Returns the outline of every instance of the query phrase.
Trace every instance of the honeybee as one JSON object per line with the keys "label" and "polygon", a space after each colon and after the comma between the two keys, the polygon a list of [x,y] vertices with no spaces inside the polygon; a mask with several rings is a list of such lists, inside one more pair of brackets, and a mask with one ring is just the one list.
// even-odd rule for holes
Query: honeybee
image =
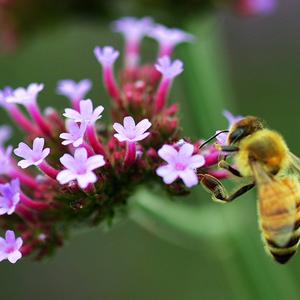
{"label": "honeybee", "polygon": [[298,175],[300,168],[300,159],[290,152],[286,143],[281,135],[275,131],[264,128],[263,123],[256,117],[248,116],[236,123],[231,127],[227,137],[227,145],[218,145],[219,150],[225,153],[232,153],[235,167],[227,163],[225,159],[220,161],[219,166],[227,170],[236,176],[249,178],[251,182],[229,195],[222,183],[217,179],[210,175],[204,174],[199,175],[202,185],[211,193],[214,200],[224,202],[230,202],[256,186],[258,194],[258,214],[260,227],[267,252],[280,264],[286,263],[295,253],[299,244],[300,232],[300,187]]}

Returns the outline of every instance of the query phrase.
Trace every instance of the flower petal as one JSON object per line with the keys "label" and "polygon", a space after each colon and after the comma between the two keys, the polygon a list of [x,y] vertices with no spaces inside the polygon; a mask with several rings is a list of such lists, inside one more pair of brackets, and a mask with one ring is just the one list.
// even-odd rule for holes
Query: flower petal
{"label": "flower petal", "polygon": [[194,171],[190,169],[187,169],[179,173],[179,176],[183,181],[186,186],[190,188],[198,184],[198,178]]}
{"label": "flower petal", "polygon": [[134,119],[130,116],[126,116],[128,117],[125,117],[123,123],[125,130],[131,130],[135,128],[135,123]]}
{"label": "flower petal", "polygon": [[164,145],[163,147],[158,150],[158,154],[161,158],[170,163],[173,163],[174,161],[174,159],[178,154],[177,150],[172,146],[168,145]]}

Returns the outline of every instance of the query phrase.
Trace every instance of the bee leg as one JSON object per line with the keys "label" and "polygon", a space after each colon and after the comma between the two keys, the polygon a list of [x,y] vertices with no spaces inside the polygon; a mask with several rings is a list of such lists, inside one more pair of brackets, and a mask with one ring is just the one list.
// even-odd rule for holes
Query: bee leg
{"label": "bee leg", "polygon": [[253,188],[255,185],[255,183],[248,184],[242,187],[233,193],[229,195],[226,189],[222,183],[216,178],[215,177],[208,174],[201,174],[199,175],[201,184],[203,185],[205,189],[212,193],[213,200],[215,201],[228,203],[234,200],[238,197],[242,195]]}
{"label": "bee leg", "polygon": [[199,177],[200,181],[202,185],[206,190],[212,194],[213,200],[221,201],[223,202],[227,202],[226,199],[228,198],[228,194],[226,189],[224,186],[218,179],[211,175],[207,174],[200,174]]}
{"label": "bee leg", "polygon": [[218,150],[224,152],[235,152],[239,151],[239,147],[235,145],[217,145],[219,144],[215,145],[215,146],[217,149]]}
{"label": "bee leg", "polygon": [[228,197],[226,202],[230,202],[242,195],[249,191],[250,190],[255,186],[255,183],[251,183],[249,184],[248,184],[244,186],[243,186],[236,191]]}
{"label": "bee leg", "polygon": [[228,171],[232,174],[238,177],[243,177],[239,171],[232,167],[231,166],[230,164],[223,159],[223,160],[220,161],[218,165],[219,167]]}

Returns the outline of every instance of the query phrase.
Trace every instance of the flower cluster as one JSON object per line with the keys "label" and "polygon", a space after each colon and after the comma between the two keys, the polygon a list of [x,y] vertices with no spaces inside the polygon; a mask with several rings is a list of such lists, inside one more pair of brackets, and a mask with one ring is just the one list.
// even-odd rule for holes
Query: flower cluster
{"label": "flower cluster", "polygon": [[[183,195],[199,183],[199,176],[204,173],[209,173],[220,179],[227,177],[227,172],[215,168],[219,154],[218,150],[211,146],[200,148],[202,141],[193,142],[187,138],[182,139],[177,114],[178,108],[176,104],[168,105],[168,95],[175,77],[183,72],[183,63],[179,60],[170,58],[177,44],[194,40],[191,35],[178,29],[170,29],[154,23],[150,18],[137,19],[133,18],[124,18],[114,23],[114,30],[122,33],[125,39],[125,65],[120,74],[120,80],[115,79],[114,64],[120,53],[111,46],[95,47],[94,55],[102,67],[104,85],[111,98],[113,124],[107,126],[101,120],[102,115],[106,113],[104,107],[85,97],[92,87],[92,81],[85,79],[77,83],[71,80],[59,81],[57,88],[57,94],[67,97],[71,106],[61,114],[52,108],[42,114],[38,104],[38,97],[44,88],[43,84],[32,83],[26,88],[4,88],[0,93],[0,104],[15,122],[26,134],[26,139],[14,149],[6,144],[11,132],[7,126],[0,127],[0,225],[6,232],[5,239],[0,238],[0,260],[7,259],[14,264],[22,255],[35,254],[36,258],[41,258],[52,253],[57,247],[62,245],[71,228],[77,225],[96,225],[101,222],[110,222],[117,212],[123,210],[129,197],[138,185],[159,183],[173,195]],[[156,39],[160,45],[156,64],[140,65],[140,43],[145,36]],[[28,114],[21,110],[20,106],[24,107]],[[230,115],[230,123],[235,122]]]}

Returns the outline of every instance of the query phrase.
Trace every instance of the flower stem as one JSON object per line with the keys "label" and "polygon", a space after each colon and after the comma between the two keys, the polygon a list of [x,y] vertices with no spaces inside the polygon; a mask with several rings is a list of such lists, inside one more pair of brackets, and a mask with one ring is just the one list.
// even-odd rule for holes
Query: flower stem
{"label": "flower stem", "polygon": [[50,207],[50,205],[46,203],[38,201],[35,201],[31,199],[27,196],[25,194],[21,193],[20,195],[21,203],[22,203],[26,206],[30,208],[42,211],[44,210],[48,210]]}
{"label": "flower stem", "polygon": [[136,41],[128,41],[125,46],[125,68],[131,69],[137,67],[139,63],[140,57],[140,43]]}
{"label": "flower stem", "polygon": [[39,186],[37,182],[34,178],[27,174],[23,171],[17,168],[16,168],[12,170],[9,175],[13,178],[19,178],[22,184],[27,186],[30,188],[35,189],[39,189]]}
{"label": "flower stem", "polygon": [[128,167],[134,164],[134,163],[136,159],[136,143],[134,142],[127,142],[126,157],[125,155],[124,165]]}
{"label": "flower stem", "polygon": [[105,151],[103,145],[100,143],[96,134],[94,125],[89,125],[87,128],[87,132],[86,130],[88,140],[94,151],[98,154],[105,155]]}
{"label": "flower stem", "polygon": [[31,121],[29,121],[19,109],[16,105],[11,105],[11,106],[8,110],[8,111],[10,115],[22,130],[26,132],[31,134],[35,134],[39,135],[40,133],[40,131],[33,125]]}
{"label": "flower stem", "polygon": [[162,110],[165,106],[167,101],[167,98],[170,88],[172,80],[168,78],[162,78],[161,82],[158,88],[155,100],[155,108],[156,112],[158,112]]}
{"label": "flower stem", "polygon": [[116,81],[114,75],[112,66],[108,66],[103,68],[103,76],[104,84],[108,92],[113,99],[118,103],[120,102],[120,96],[119,89],[116,83]]}
{"label": "flower stem", "polygon": [[52,135],[52,131],[50,125],[47,123],[42,115],[38,106],[35,102],[34,104],[32,104],[28,105],[28,111],[32,117],[35,121],[38,126],[39,126],[41,130],[46,136],[51,137]]}
{"label": "flower stem", "polygon": [[45,161],[44,161],[39,165],[39,169],[48,176],[53,179],[54,179],[55,181],[58,174],[60,172],[51,166]]}

